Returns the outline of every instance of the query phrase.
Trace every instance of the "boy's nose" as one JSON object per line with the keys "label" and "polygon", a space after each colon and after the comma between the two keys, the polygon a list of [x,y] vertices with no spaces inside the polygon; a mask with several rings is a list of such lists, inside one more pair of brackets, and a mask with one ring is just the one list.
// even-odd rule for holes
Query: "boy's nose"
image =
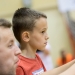
{"label": "boy's nose", "polygon": [[49,39],[49,36],[47,36],[47,39]]}
{"label": "boy's nose", "polygon": [[48,41],[49,37],[48,35],[46,39],[47,39]]}
{"label": "boy's nose", "polygon": [[46,40],[50,39],[49,38],[48,34],[46,34]]}

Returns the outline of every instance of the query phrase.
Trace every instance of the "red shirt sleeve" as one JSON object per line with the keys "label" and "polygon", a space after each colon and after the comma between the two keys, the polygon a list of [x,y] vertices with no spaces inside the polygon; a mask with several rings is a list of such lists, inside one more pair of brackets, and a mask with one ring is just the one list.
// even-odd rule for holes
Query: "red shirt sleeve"
{"label": "red shirt sleeve", "polygon": [[16,70],[16,75],[25,75],[23,70],[19,65]]}

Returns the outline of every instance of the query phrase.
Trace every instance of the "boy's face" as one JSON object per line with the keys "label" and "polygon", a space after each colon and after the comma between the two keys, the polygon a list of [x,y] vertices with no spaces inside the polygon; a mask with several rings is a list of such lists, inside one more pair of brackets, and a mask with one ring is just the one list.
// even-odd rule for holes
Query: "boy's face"
{"label": "boy's face", "polygon": [[15,44],[15,40],[12,30],[10,28],[6,28],[0,27],[0,75],[15,75],[16,67],[17,65],[18,59],[17,55],[20,54],[20,50]]}
{"label": "boy's face", "polygon": [[35,26],[32,33],[30,35],[30,41],[29,42],[31,46],[35,49],[43,50],[45,47],[47,43],[48,38],[49,38],[47,34],[47,22],[46,18],[41,18],[37,20],[35,24]]}

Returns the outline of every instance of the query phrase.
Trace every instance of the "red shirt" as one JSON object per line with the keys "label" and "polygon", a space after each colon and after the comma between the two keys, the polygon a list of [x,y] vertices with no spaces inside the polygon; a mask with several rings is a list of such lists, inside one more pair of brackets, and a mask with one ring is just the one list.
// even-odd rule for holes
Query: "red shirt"
{"label": "red shirt", "polygon": [[36,54],[36,58],[35,59],[31,59],[24,57],[21,55],[19,55],[19,56],[20,62],[19,60],[18,66],[16,71],[16,75],[39,75],[43,72],[46,71],[46,70],[39,56]]}

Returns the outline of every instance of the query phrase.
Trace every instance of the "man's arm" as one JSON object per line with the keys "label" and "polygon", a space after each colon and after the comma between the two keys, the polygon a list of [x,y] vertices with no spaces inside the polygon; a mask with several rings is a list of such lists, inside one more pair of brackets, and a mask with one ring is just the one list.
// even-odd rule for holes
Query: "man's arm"
{"label": "man's arm", "polygon": [[72,60],[72,61],[62,66],[61,66],[49,71],[47,71],[41,74],[42,75],[58,75],[64,72],[65,71],[75,63],[75,60]]}
{"label": "man's arm", "polygon": [[75,64],[74,64],[65,71],[59,74],[60,75],[75,75]]}

